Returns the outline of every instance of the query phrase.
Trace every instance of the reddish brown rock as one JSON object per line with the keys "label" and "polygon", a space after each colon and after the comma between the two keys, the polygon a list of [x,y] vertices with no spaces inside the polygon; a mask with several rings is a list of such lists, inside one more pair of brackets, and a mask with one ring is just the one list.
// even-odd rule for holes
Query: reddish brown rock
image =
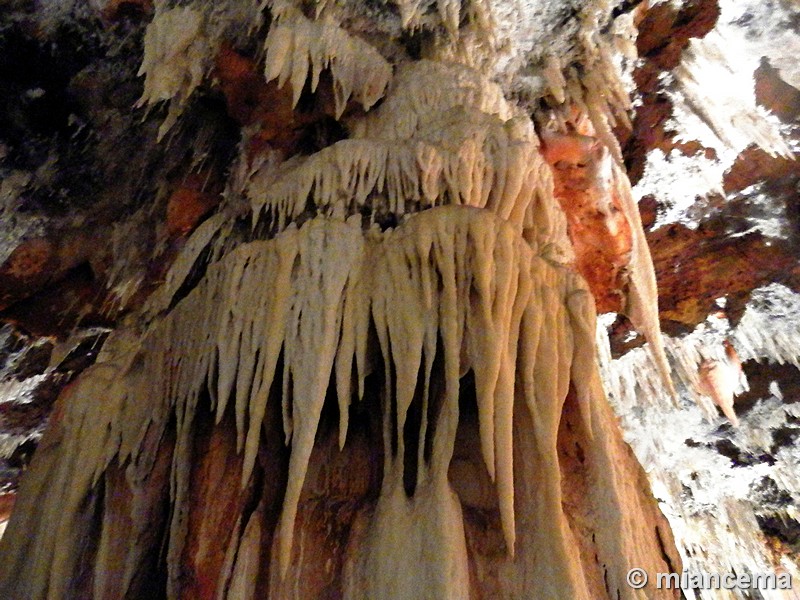
{"label": "reddish brown rock", "polygon": [[300,585],[299,597],[330,599],[341,597],[343,570],[351,529],[357,527],[357,512],[377,497],[380,488],[383,460],[380,445],[360,420],[350,424],[348,438],[343,451],[338,446],[338,427],[325,424],[319,432],[309,463],[309,468],[299,503],[294,535],[297,542],[293,546],[291,560],[286,576],[282,578],[278,575],[278,543],[272,543],[268,597],[280,599],[297,597],[296,584]]}
{"label": "reddish brown rock", "polygon": [[658,3],[642,12],[639,18],[637,44],[638,55],[643,59],[634,71],[633,77],[641,101],[634,112],[633,131],[629,136],[618,136],[623,146],[630,179],[634,185],[643,175],[647,153],[655,147],[669,148],[672,136],[663,128],[672,111],[671,103],[661,88],[661,75],[674,69],[680,62],[683,51],[691,38],[702,38],[714,27],[721,11],[716,0],[694,0],[683,4],[678,10],[672,3]]}
{"label": "reddish brown rock", "polygon": [[4,308],[24,296],[27,290],[32,290],[40,286],[52,277],[52,271],[56,260],[54,244],[50,240],[41,238],[37,238],[24,241],[14,250],[6,262],[0,269],[0,281],[4,281],[4,285],[0,286],[0,308]]}
{"label": "reddish brown rock", "polygon": [[[102,300],[103,293],[91,286],[94,278],[88,263],[96,255],[106,251],[107,246],[97,244],[97,237],[91,232],[69,230],[52,232],[45,237],[34,238],[23,241],[0,268],[0,317],[5,316],[14,320],[33,322],[32,330],[47,332],[48,326],[39,327],[35,324],[41,319],[47,322],[58,322],[64,310],[72,313],[84,311],[84,304],[76,296],[94,295]],[[64,327],[64,321],[74,322],[68,317],[59,324]],[[19,304],[26,300],[24,307]],[[61,289],[61,293],[53,292]]]}
{"label": "reddish brown rock", "polygon": [[[224,44],[216,58],[214,74],[225,97],[228,114],[242,125],[251,126],[248,149],[250,157],[256,156],[268,149],[282,151],[288,156],[300,153],[308,153],[326,146],[328,142],[320,139],[319,130],[325,130],[322,125],[333,120],[336,115],[332,76],[326,69],[321,72],[318,85],[313,94],[308,89],[304,90],[297,106],[293,106],[293,91],[289,81],[281,88],[275,80],[266,83],[263,73],[263,66]],[[345,115],[364,111],[352,98],[344,110]]]}
{"label": "reddish brown rock", "polygon": [[[800,178],[800,164],[796,159],[772,156],[762,149],[754,145],[744,150],[725,174],[723,179],[724,189],[727,194],[743,190],[748,187],[766,180],[772,180],[773,184],[779,180],[791,176]],[[790,188],[785,190],[791,194],[795,191],[792,182],[787,182]]]}
{"label": "reddish brown rock", "polygon": [[16,498],[16,493],[5,493],[0,495],[0,523],[7,521],[13,509]]}
{"label": "reddish brown rock", "polygon": [[182,559],[184,581],[181,590],[181,597],[190,600],[214,600],[220,573],[223,569],[226,552],[238,518],[251,495],[251,491],[241,486],[242,461],[244,457],[236,452],[236,430],[232,419],[226,419],[216,427],[205,426],[195,438],[194,462],[191,474],[191,497],[189,501],[188,532]]}
{"label": "reddish brown rock", "polygon": [[50,274],[44,274],[45,267],[53,260],[55,252],[52,244],[49,240],[39,238],[25,241],[14,251],[4,266],[3,270],[5,275],[18,280],[33,279],[43,276],[47,277]]}
{"label": "reddish brown rock", "polygon": [[107,304],[109,293],[104,284],[97,279],[89,266],[84,264],[67,272],[57,281],[44,285],[39,289],[23,296],[0,312],[0,320],[15,322],[33,335],[66,337],[73,328],[80,324],[89,326],[96,325],[110,325],[113,321],[113,311]]}
{"label": "reddish brown rock", "polygon": [[167,216],[166,223],[169,237],[181,237],[190,234],[203,218],[219,204],[222,197],[205,191],[205,179],[202,174],[191,174],[184,181],[171,195],[167,204]]}
{"label": "reddish brown rock", "polygon": [[151,13],[153,9],[153,4],[152,0],[108,0],[102,8],[102,16],[110,21],[115,21],[130,15],[142,15]]}
{"label": "reddish brown rock", "polygon": [[226,99],[228,114],[242,125],[249,125],[260,118],[270,100],[279,102],[273,104],[272,109],[288,117],[291,112],[291,92],[284,94],[285,98],[280,98],[275,89],[271,89],[266,82],[261,69],[255,61],[238,53],[231,47],[224,44],[216,58],[214,74]]}
{"label": "reddish brown rock", "polygon": [[576,256],[576,267],[587,281],[592,292],[599,312],[619,312],[623,303],[623,293],[627,285],[626,268],[629,262],[632,245],[631,228],[622,211],[620,199],[616,197],[604,177],[608,177],[610,173],[602,173],[602,163],[606,151],[594,137],[574,131],[565,135],[543,134],[543,155],[553,168],[554,192],[567,217],[569,234]]}
{"label": "reddish brown rock", "polygon": [[754,73],[756,98],[758,103],[772,112],[786,123],[792,122],[800,117],[800,91],[782,79],[778,70],[772,67],[767,59],[762,59],[760,66]]}
{"label": "reddish brown rock", "polygon": [[678,63],[680,53],[691,38],[699,38],[705,36],[716,24],[720,11],[717,0],[693,0],[683,4],[677,8],[671,3],[658,3],[648,8],[640,18],[638,26],[637,49],[640,56],[645,56],[656,61],[666,69],[674,68]]}
{"label": "reddish brown rock", "polygon": [[225,97],[229,115],[242,125],[258,125],[258,130],[251,140],[251,155],[256,155],[266,147],[285,150],[289,154],[294,153],[303,127],[318,119],[320,115],[313,112],[309,114],[295,109],[292,104],[292,88],[288,82],[280,89],[276,81],[266,82],[263,73],[263,67],[252,59],[242,55],[229,46],[223,46],[216,59],[214,74]]}
{"label": "reddish brown rock", "polygon": [[753,289],[775,281],[785,282],[796,289],[800,283],[800,263],[796,255],[788,252],[786,247],[771,243],[757,232],[734,238],[722,238],[709,227],[692,230],[680,224],[672,224],[647,234],[658,279],[660,312],[664,328],[669,332],[673,322],[692,327],[705,319],[713,308],[716,298],[728,296],[731,315],[735,320]]}

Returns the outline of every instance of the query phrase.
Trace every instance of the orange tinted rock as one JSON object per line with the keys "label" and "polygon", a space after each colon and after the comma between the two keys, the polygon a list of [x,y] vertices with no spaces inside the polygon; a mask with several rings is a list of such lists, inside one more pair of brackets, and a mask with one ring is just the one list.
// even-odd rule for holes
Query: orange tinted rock
{"label": "orange tinted rock", "polygon": [[586,280],[594,296],[599,312],[619,312],[622,308],[623,292],[627,284],[625,270],[629,261],[632,244],[631,229],[624,215],[619,199],[614,197],[603,172],[602,163],[606,151],[594,137],[577,133],[557,134],[551,132],[543,134],[543,155],[553,169],[555,195],[567,217],[569,235],[575,252],[577,269]]}
{"label": "orange tinted rock", "polygon": [[243,125],[248,125],[255,121],[263,104],[269,100],[269,90],[262,74],[255,61],[239,54],[227,45],[223,45],[216,59],[214,75],[218,80],[226,101],[229,115]]}
{"label": "orange tinted rock", "polygon": [[280,89],[276,81],[266,82],[261,68],[253,59],[243,56],[225,44],[216,58],[214,74],[218,81],[226,100],[229,115],[243,125],[261,124],[261,137],[276,141],[277,146],[281,146],[294,137],[294,128],[309,122],[309,117],[300,113],[292,106],[292,87],[288,82]]}
{"label": "orange tinted rock", "polygon": [[220,200],[220,197],[203,191],[203,182],[199,176],[190,176],[180,187],[173,192],[168,201],[167,208],[167,230],[170,237],[189,234],[207,214],[216,207]]}
{"label": "orange tinted rock", "polygon": [[734,427],[739,427],[739,421],[734,408],[734,400],[737,388],[743,376],[741,364],[735,349],[729,341],[725,339],[725,358],[721,360],[705,358],[699,366],[699,392],[711,398],[716,405],[720,408]]}
{"label": "orange tinted rock", "polygon": [[0,495],[0,523],[8,520],[10,516],[13,509],[16,498],[16,493],[5,493]]}
{"label": "orange tinted rock", "polygon": [[545,159],[552,165],[562,164],[573,166],[585,166],[593,159],[593,153],[597,147],[597,142],[596,138],[586,135],[575,133],[565,135],[555,134],[545,132],[542,136],[542,151]]}
{"label": "orange tinted rock", "polygon": [[243,455],[236,452],[236,429],[231,419],[225,419],[216,427],[211,426],[211,415],[204,417],[203,435],[197,435],[192,466],[187,536],[182,558],[183,571],[185,578],[180,597],[193,600],[213,600],[216,596],[218,580],[223,568],[227,547],[235,528],[237,520],[250,496],[250,490],[241,488],[241,479]]}
{"label": "orange tinted rock", "polygon": [[19,301],[32,296],[50,284],[69,277],[71,271],[89,259],[91,254],[98,251],[99,246],[94,234],[69,230],[50,232],[48,237],[33,238],[23,241],[11,254],[5,263],[0,268],[0,311]]}
{"label": "orange tinted rock", "polygon": [[17,323],[31,334],[45,336],[66,336],[71,329],[79,324],[90,326],[94,325],[107,326],[112,322],[106,302],[109,296],[109,292],[104,283],[96,279],[88,266],[82,266],[61,275],[57,281],[48,283],[1,308],[0,319]]}
{"label": "orange tinted rock", "polygon": [[15,249],[2,269],[3,274],[14,279],[28,280],[47,275],[44,271],[50,264],[55,254],[53,245],[48,239],[36,238],[24,241]]}
{"label": "orange tinted rock", "polygon": [[293,106],[292,88],[289,82],[279,88],[276,80],[265,82],[262,67],[253,59],[244,56],[224,44],[216,58],[214,74],[225,97],[229,115],[243,126],[258,126],[249,141],[248,154],[253,157],[268,148],[282,150],[289,154],[297,153],[300,142],[307,128],[325,117],[334,114],[333,85],[328,73],[323,71],[312,101],[306,104],[301,100],[302,108]]}

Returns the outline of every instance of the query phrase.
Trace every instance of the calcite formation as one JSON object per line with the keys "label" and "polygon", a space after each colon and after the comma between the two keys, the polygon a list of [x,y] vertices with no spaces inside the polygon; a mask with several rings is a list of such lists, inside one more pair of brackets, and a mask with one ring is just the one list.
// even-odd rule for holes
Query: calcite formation
{"label": "calcite formation", "polygon": [[[741,34],[758,5],[711,0],[666,3],[522,1],[170,1],[14,6],[14,23],[0,26],[0,45],[14,71],[18,48],[37,48],[31,76],[19,74],[0,95],[9,134],[0,132],[0,216],[10,224],[0,241],[0,354],[0,466],[21,470],[38,442],[0,546],[0,596],[11,598],[677,598],[679,591],[628,586],[627,571],[798,572],[791,554],[797,483],[792,379],[775,379],[797,366],[797,260],[788,245],[792,208],[778,206],[794,185],[793,66],[766,40]],[[732,39],[764,52],[754,94],[730,90],[705,99],[709,79],[750,82],[732,53]],[[797,38],[784,32],[782,8],[761,22],[788,48]],[[37,65],[58,62],[65,75],[42,76]],[[658,278],[668,337],[659,330]],[[1,495],[0,528],[14,499]],[[84,209],[62,211],[80,195]]]}
{"label": "calcite formation", "polygon": [[[458,3],[439,3],[439,18],[447,33],[427,58],[392,65],[379,51],[338,24],[343,15],[332,3],[305,14],[301,4],[275,2],[264,44],[264,80],[290,92],[292,107],[328,80],[333,90],[333,118],[342,120],[350,136],[310,154],[287,157],[275,147],[261,155],[245,144],[225,209],[202,224],[181,249],[161,288],[106,341],[98,361],[63,393],[20,495],[21,501],[2,543],[6,550],[0,580],[6,598],[127,597],[154,591],[147,570],[160,571],[166,597],[251,597],[268,588],[270,597],[420,598],[511,597],[639,597],[624,581],[631,565],[666,571],[671,537],[646,491],[640,471],[618,435],[601,387],[594,349],[595,311],[592,293],[569,263],[581,243],[553,194],[553,178],[531,119],[468,60],[455,38],[491,31],[491,10],[479,3],[461,16]],[[144,42],[142,106],[168,100],[170,107],[158,137],[175,128],[189,98],[212,68],[250,68],[225,48],[224,33],[202,3],[174,8],[157,3]],[[615,289],[660,354],[652,269],[642,238],[635,205],[623,198],[612,203],[628,241],[613,260]],[[563,77],[552,57],[544,74],[598,127],[598,186],[630,195],[616,148],[608,148],[612,106],[597,94],[602,77],[584,87],[575,74]],[[186,183],[169,197],[168,231],[175,236],[201,218],[202,187]],[[343,457],[369,456],[361,470],[335,482],[318,462],[330,439]],[[413,29],[433,17],[407,2],[401,6],[401,25]],[[348,510],[337,516],[329,510],[344,488]],[[221,76],[230,99],[238,77]],[[587,59],[611,67],[603,50]],[[154,562],[163,546],[163,567]]]}
{"label": "calcite formation", "polygon": [[[785,2],[766,3],[720,1],[658,4],[640,22],[638,48],[643,59],[633,74],[642,97],[626,151],[635,197],[640,198],[659,283],[662,326],[669,333],[664,342],[681,400],[672,408],[645,351],[631,348],[641,341],[614,315],[601,318],[613,330],[611,346],[604,326],[598,346],[609,349],[602,368],[609,395],[638,458],[646,468],[675,533],[685,570],[710,572],[790,573],[797,587],[798,494],[796,437],[798,340],[797,247],[789,216],[796,209],[797,161],[788,155],[797,152],[798,118],[795,70],[782,56],[797,44],[797,7]],[[737,598],[738,590],[697,590],[700,598]],[[764,597],[782,598],[786,592],[763,590]]]}

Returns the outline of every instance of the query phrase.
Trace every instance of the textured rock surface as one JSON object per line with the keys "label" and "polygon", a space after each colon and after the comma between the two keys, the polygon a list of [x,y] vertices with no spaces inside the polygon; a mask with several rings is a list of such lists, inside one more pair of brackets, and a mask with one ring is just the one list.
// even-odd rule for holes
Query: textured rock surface
{"label": "textured rock surface", "polygon": [[[671,335],[665,345],[682,380],[680,409],[638,409],[624,388],[648,380],[642,373],[647,357],[631,347],[641,343],[620,318],[611,328],[611,353],[615,358],[605,376],[617,389],[611,394],[629,440],[651,476],[654,490],[674,528],[685,567],[697,571],[768,571],[779,564],[797,577],[796,547],[798,483],[794,474],[798,458],[793,438],[797,413],[798,309],[797,187],[800,170],[786,149],[797,149],[798,112],[795,68],[780,57],[797,44],[797,8],[789,3],[684,2],[658,4],[641,20],[638,47],[644,60],[633,74],[642,97],[626,152],[658,276],[662,328]],[[702,387],[710,368],[729,373],[721,384],[736,389],[733,407],[740,426],[732,427]],[[699,57],[721,39],[727,40],[725,51],[715,50],[715,59],[730,65],[728,74],[716,71],[708,61],[688,88],[682,69],[697,69]],[[725,355],[725,342],[738,354],[744,378]],[[733,128],[727,131],[717,121],[723,115]],[[653,389],[636,397],[660,396]],[[725,85],[728,97],[718,92]]]}
{"label": "textured rock surface", "polygon": [[[792,48],[798,48],[797,9],[791,2],[698,1],[645,3],[547,2],[335,3],[298,15],[288,3],[274,2],[262,13],[256,3],[187,4],[183,34],[161,37],[143,96],[152,106],[133,108],[144,92],[140,71],[147,24],[164,17],[169,2],[5,3],[0,23],[0,343],[0,520],[6,520],[20,477],[50,418],[50,439],[70,434],[75,376],[93,363],[108,334],[166,315],[205,278],[207,267],[239,244],[274,236],[289,220],[301,225],[316,215],[313,203],[276,204],[282,172],[300,173],[321,156],[358,165],[360,146],[331,151],[341,139],[394,136],[386,151],[375,144],[367,154],[408,151],[420,165],[419,191],[410,191],[408,169],[388,176],[385,191],[351,186],[345,210],[387,230],[430,203],[460,202],[490,210],[519,225],[540,252],[543,232],[520,212],[503,213],[500,179],[485,188],[488,200],[441,175],[441,165],[497,160],[497,140],[510,140],[517,152],[508,164],[531,166],[518,197],[551,184],[560,209],[545,241],[562,243],[562,254],[587,280],[600,312],[620,313],[601,318],[604,379],[612,404],[676,538],[678,557],[640,469],[617,434],[611,412],[597,408],[594,437],[587,432],[574,393],[567,396],[551,449],[560,468],[559,490],[566,527],[566,559],[555,546],[543,560],[534,533],[545,519],[519,518],[541,509],[530,479],[553,477],[523,466],[537,447],[525,434],[535,428],[523,405],[515,406],[514,450],[518,555],[529,571],[508,565],[508,526],[485,461],[485,437],[469,374],[463,382],[454,454],[441,490],[455,490],[450,509],[428,504],[423,490],[407,510],[449,523],[458,504],[466,562],[458,565],[473,597],[503,597],[535,590],[543,597],[626,597],[622,566],[710,572],[790,572],[798,580],[798,370],[800,331],[797,164],[789,155],[800,139],[800,92]],[[371,538],[388,474],[379,393],[380,345],[374,338],[364,401],[351,405],[346,449],[338,451],[342,405],[332,390],[325,399],[298,504],[288,568],[279,558],[287,548],[279,533],[292,452],[284,444],[285,415],[279,414],[280,389],[272,389],[256,454],[241,454],[241,426],[229,410],[214,421],[204,397],[188,430],[181,412],[142,436],[145,458],[127,463],[112,455],[90,482],[66,538],[82,530],[88,542],[54,564],[53,573],[71,573],[71,583],[49,581],[69,597],[141,597],[164,594],[201,599],[226,588],[230,597],[337,597],[369,586],[350,570],[365,546],[381,557],[386,545]],[[393,105],[410,112],[390,130],[371,117],[390,112],[384,94],[386,70],[421,58],[458,62],[491,74],[500,86],[456,101],[480,104],[481,112],[458,117],[474,129],[439,136],[418,107]],[[660,315],[679,394],[671,401],[628,318],[636,322],[637,228],[612,164],[621,157],[633,184],[658,280]],[[53,440],[44,444],[31,480],[15,538],[33,537],[37,516],[55,505],[48,491],[61,476],[79,491],[84,477],[57,466]],[[722,383],[734,389],[739,428],[733,428],[702,391],[701,374],[726,361],[725,340],[737,351],[749,390],[732,367]],[[329,32],[279,61],[282,29]],[[595,504],[610,456],[620,474],[615,510]],[[640,555],[612,537],[630,526],[650,532]],[[329,60],[376,48],[357,73]],[[319,179],[313,198],[337,219],[337,192],[326,197]],[[535,122],[535,135],[516,125],[500,131],[484,114],[509,123]],[[406,429],[420,427],[418,399],[410,405]],[[560,562],[569,575],[545,573],[540,565]],[[441,75],[419,97],[451,84]],[[240,486],[242,460],[249,460],[253,474]],[[392,197],[391,185],[403,190],[401,205]],[[487,176],[471,163],[473,182]],[[413,475],[400,479],[411,493]]]}

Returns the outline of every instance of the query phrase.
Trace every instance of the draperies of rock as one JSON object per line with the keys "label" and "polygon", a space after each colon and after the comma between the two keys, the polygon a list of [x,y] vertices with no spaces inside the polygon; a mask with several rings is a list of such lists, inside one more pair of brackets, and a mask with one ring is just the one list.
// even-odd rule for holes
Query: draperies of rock
{"label": "draperies of rock", "polygon": [[[462,374],[473,372],[481,462],[471,465],[496,482],[492,515],[504,537],[496,584],[502,595],[515,593],[578,598],[598,597],[588,581],[606,580],[610,590],[628,594],[623,578],[629,564],[665,568],[656,536],[640,540],[631,521],[656,519],[631,477],[637,471],[613,466],[622,450],[602,395],[593,356],[593,309],[590,294],[569,271],[535,255],[512,227],[487,212],[466,206],[427,210],[389,233],[363,233],[359,226],[327,219],[313,220],[270,241],[246,244],[210,267],[203,281],[171,313],[140,336],[121,333],[107,343],[104,356],[76,384],[63,418],[50,433],[61,432],[64,452],[42,453],[32,472],[49,474],[46,480],[28,479],[23,496],[42,494],[28,517],[22,507],[2,543],[20,549],[19,536],[30,539],[28,554],[9,559],[2,585],[6,590],[30,590],[34,597],[68,595],[85,563],[96,565],[92,583],[96,597],[127,593],[133,576],[157,549],[135,539],[124,551],[114,544],[114,532],[141,521],[156,500],[136,501],[152,492],[152,478],[136,478],[138,468],[155,469],[171,422],[176,432],[170,470],[167,568],[169,597],[182,597],[203,584],[187,582],[182,575],[186,559],[222,595],[257,589],[261,562],[268,560],[271,585],[297,585],[311,560],[296,518],[330,382],[333,376],[339,408],[339,439],[346,453],[351,375],[363,391],[373,361],[384,366],[371,374],[383,381],[380,435],[384,467],[377,502],[363,502],[354,520],[365,524],[350,535],[344,565],[344,597],[434,597],[465,597],[477,557],[469,558],[461,504],[448,479],[458,429]],[[570,381],[573,385],[571,422],[585,461],[587,494],[569,517],[564,513],[558,441]],[[261,467],[254,471],[263,430],[278,433],[266,422],[270,398],[282,406],[282,430],[291,444],[285,475],[267,480]],[[571,529],[570,520],[585,518],[602,565],[582,562],[574,551],[577,538],[588,533]],[[287,482],[271,554],[263,514],[279,492],[271,487],[285,476]],[[223,432],[201,434],[210,408],[219,423],[232,413],[242,462]],[[211,504],[194,499],[219,476],[198,473],[204,463],[217,470],[228,464],[227,482]],[[101,570],[112,557],[125,568],[121,581]],[[94,509],[104,514],[98,546],[93,548]],[[238,543],[227,572],[220,547]],[[416,432],[406,421],[413,403],[421,414]],[[234,516],[255,503],[254,513],[241,512],[231,540],[221,532],[232,529]],[[406,491],[404,469],[416,471],[412,495]],[[262,496],[246,501],[255,480],[261,480]],[[29,517],[50,526],[31,536]],[[47,491],[47,483],[63,481],[64,496]],[[420,572],[418,554],[429,557]],[[416,456],[405,445],[412,439]],[[209,438],[207,449],[196,444]]]}

